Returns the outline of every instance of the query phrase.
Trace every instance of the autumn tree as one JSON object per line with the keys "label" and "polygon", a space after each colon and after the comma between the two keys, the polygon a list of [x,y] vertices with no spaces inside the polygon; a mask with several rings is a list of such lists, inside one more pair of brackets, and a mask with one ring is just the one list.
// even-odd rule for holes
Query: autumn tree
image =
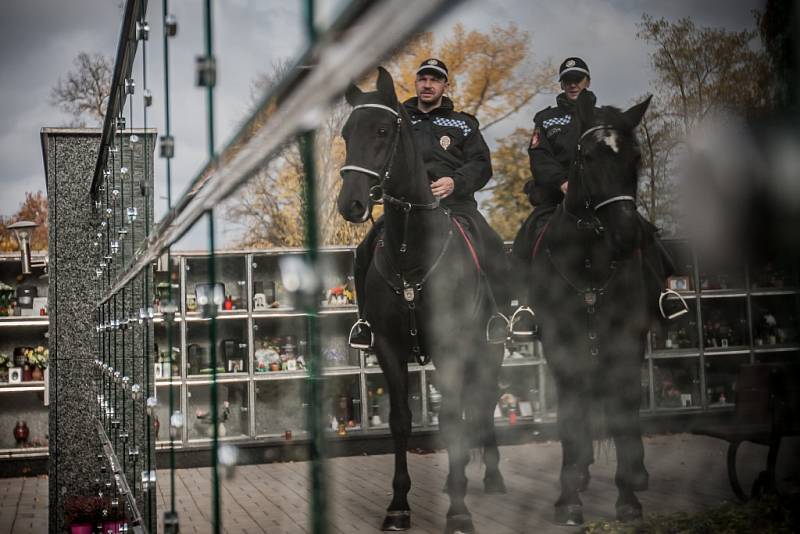
{"label": "autumn tree", "polygon": [[50,99],[52,105],[73,116],[73,126],[85,126],[88,120],[98,126],[103,123],[110,93],[112,81],[113,61],[109,58],[100,54],[91,54],[84,52],[80,52],[73,62],[74,69],[68,72],[65,79],[59,78],[56,84],[51,90]]}
{"label": "autumn tree", "polygon": [[[529,35],[512,24],[506,27],[493,26],[489,32],[468,31],[458,23],[449,37],[437,42],[431,33],[419,34],[395,53],[385,64],[394,77],[398,98],[402,101],[414,95],[415,72],[421,62],[428,57],[439,57],[448,65],[450,82],[449,96],[457,108],[477,116],[483,129],[501,122],[520,110],[538,94],[550,92],[554,89],[555,70],[549,62],[538,64],[533,62]],[[280,157],[258,173],[231,200],[227,219],[243,228],[241,246],[293,246],[302,242],[302,169],[296,144],[292,143],[286,147]],[[354,225],[343,220],[336,210],[336,198],[340,185],[339,169],[344,163],[345,149],[339,133],[351,109],[343,101],[336,105],[317,130],[316,162],[319,205],[320,239],[323,244],[357,244],[368,229],[368,225]],[[504,154],[503,172],[520,174],[527,167],[526,140],[514,147],[508,138]],[[287,65],[274,65],[273,73],[258,76],[255,93],[259,93],[280,78]],[[366,78],[362,83],[364,90],[374,90],[374,75]],[[515,207],[509,206],[506,210],[520,211]],[[498,205],[493,208],[498,213],[502,211]]]}
{"label": "autumn tree", "polygon": [[770,103],[770,72],[768,58],[763,50],[753,46],[758,33],[754,30],[730,31],[718,28],[697,27],[688,17],[673,23],[663,19],[656,20],[645,13],[636,36],[656,48],[651,55],[651,60],[656,76],[655,92],[661,96],[668,114],[681,122],[684,134],[688,134],[692,127],[714,112],[727,110],[742,113],[750,113],[766,108]]}
{"label": "autumn tree", "polygon": [[19,221],[30,221],[39,225],[32,231],[31,249],[46,251],[48,243],[48,224],[47,220],[48,208],[46,195],[41,190],[34,193],[26,192],[25,199],[16,213],[9,217],[0,216],[0,251],[8,252],[18,250],[19,246],[12,230],[7,227]]}
{"label": "autumn tree", "polygon": [[694,127],[715,113],[730,112],[746,115],[760,113],[770,105],[771,96],[769,63],[765,53],[753,43],[757,35],[753,30],[731,31],[719,28],[697,27],[688,17],[672,22],[644,14],[636,37],[655,47],[650,56],[656,78],[653,86],[655,97],[639,128],[643,159],[640,195],[640,209],[653,222],[662,227],[674,227],[676,157],[683,148],[686,137]]}
{"label": "autumn tree", "polygon": [[[297,140],[287,144],[278,156],[257,172],[227,202],[225,211],[228,222],[240,228],[241,237],[235,245],[248,248],[297,247],[304,245],[304,171]],[[342,244],[357,244],[368,231],[368,226],[349,223],[339,216],[336,210],[336,193],[339,187],[339,169],[344,163],[344,142],[339,134],[350,111],[349,107],[342,101],[333,107],[316,131],[315,161],[320,241],[323,245]],[[254,107],[257,98],[287,74],[292,66],[288,61],[274,63],[271,72],[258,75],[252,85],[252,103]]]}
{"label": "autumn tree", "polygon": [[461,23],[454,25],[451,35],[437,43],[430,32],[420,34],[405,45],[393,56],[386,66],[393,76],[400,100],[414,96],[415,73],[421,62],[428,57],[439,57],[448,67],[450,88],[448,94],[453,101],[455,108],[477,116],[484,130],[504,120],[519,111],[537,95],[552,92],[555,88],[556,70],[550,62],[536,63],[531,50],[530,35],[512,23],[505,27],[495,25],[486,33],[476,30],[466,30]]}
{"label": "autumn tree", "polygon": [[531,211],[531,206],[523,190],[525,184],[530,178],[530,171],[525,150],[530,140],[530,131],[523,128],[518,128],[511,134],[499,140],[497,146],[492,155],[492,161],[494,173],[494,187],[492,191],[492,197],[482,203],[487,213],[487,219],[491,226],[506,240],[513,239],[522,223]]}
{"label": "autumn tree", "polygon": [[[673,233],[676,223],[673,208],[677,201],[676,184],[673,178],[676,173],[676,156],[682,147],[681,138],[676,121],[668,119],[668,114],[659,98],[654,97],[639,126],[638,132],[641,152],[641,169],[638,206],[643,215],[657,226]],[[642,96],[632,103],[641,102],[646,97]]]}

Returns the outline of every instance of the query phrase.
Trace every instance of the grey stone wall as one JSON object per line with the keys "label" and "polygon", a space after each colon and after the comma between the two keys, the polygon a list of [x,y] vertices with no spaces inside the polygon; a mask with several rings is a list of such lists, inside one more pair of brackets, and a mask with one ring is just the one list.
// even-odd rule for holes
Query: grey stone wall
{"label": "grey stone wall", "polygon": [[[95,273],[103,251],[94,246],[101,220],[113,221],[105,217],[106,191],[101,192],[101,210],[96,209],[90,189],[100,143],[100,131],[93,129],[56,129],[44,128],[41,134],[48,195],[50,283],[49,287],[50,401],[49,437],[50,457],[49,478],[50,532],[61,532],[64,526],[64,499],[71,495],[96,495],[110,475],[101,473],[101,465],[105,464],[96,425],[103,422],[98,409],[96,370],[91,363],[100,355],[95,327],[97,319],[97,299],[102,293],[102,281]],[[154,131],[127,131],[121,138],[120,150],[114,157],[115,176],[121,180],[120,168],[125,166],[132,175],[134,184],[120,182],[116,187],[120,193],[116,202],[109,200],[117,228],[121,228],[127,206],[136,205],[138,212],[136,222],[126,225],[132,234],[120,239],[120,250],[104,277],[107,283],[130,261],[135,243],[144,239],[146,217],[152,222],[152,196],[146,205],[140,182],[152,192]],[[142,512],[154,508],[154,492],[142,492],[141,473],[145,468],[148,451],[154,451],[154,437],[148,431],[143,400],[136,404],[120,392],[118,411],[123,408],[130,416],[130,426],[138,440],[135,444],[140,452],[139,458],[128,463],[129,438],[111,437]],[[124,362],[126,373],[142,381],[143,399],[154,388],[149,370],[147,343],[152,336],[152,327],[127,332],[125,356],[120,358],[117,368]],[[124,309],[120,298],[113,306],[121,317],[146,303],[150,297],[144,290],[141,280],[131,287]],[[130,144],[130,133],[136,133],[140,141]],[[122,350],[122,335],[116,340],[118,352]]]}

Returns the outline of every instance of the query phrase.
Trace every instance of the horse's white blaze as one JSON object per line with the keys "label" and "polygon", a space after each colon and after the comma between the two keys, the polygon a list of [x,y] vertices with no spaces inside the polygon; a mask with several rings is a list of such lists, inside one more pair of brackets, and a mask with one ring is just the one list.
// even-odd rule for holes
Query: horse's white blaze
{"label": "horse's white blaze", "polygon": [[603,142],[616,153],[619,153],[618,138],[617,133],[611,130],[607,135],[603,137]]}

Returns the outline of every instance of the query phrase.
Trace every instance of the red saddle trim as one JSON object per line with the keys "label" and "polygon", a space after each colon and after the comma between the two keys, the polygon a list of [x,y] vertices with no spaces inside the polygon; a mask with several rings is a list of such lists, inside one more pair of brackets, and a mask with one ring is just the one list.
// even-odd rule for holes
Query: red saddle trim
{"label": "red saddle trim", "polygon": [[533,249],[532,258],[536,258],[537,255],[544,236],[549,227],[550,221],[553,219],[548,219],[544,227],[537,237]]}
{"label": "red saddle trim", "polygon": [[471,239],[469,237],[465,231],[462,226],[454,216],[451,219],[460,233],[466,243],[472,257],[474,263],[478,271],[481,272],[481,267],[477,253]]}

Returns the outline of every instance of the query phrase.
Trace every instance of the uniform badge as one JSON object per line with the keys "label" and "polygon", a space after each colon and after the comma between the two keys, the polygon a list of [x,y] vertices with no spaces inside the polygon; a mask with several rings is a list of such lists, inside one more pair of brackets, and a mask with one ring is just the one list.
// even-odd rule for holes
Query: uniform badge
{"label": "uniform badge", "polygon": [[565,64],[566,67],[569,68],[573,67],[577,64],[576,63],[574,60],[570,59]]}
{"label": "uniform badge", "polygon": [[435,59],[429,59],[427,62],[428,65],[438,65],[438,61]]}
{"label": "uniform badge", "polygon": [[444,150],[447,150],[451,143],[451,140],[449,136],[445,135],[444,135],[440,138],[439,142],[441,146]]}
{"label": "uniform badge", "polygon": [[530,149],[534,149],[539,145],[540,139],[540,127],[539,129],[538,127],[534,129],[531,139],[530,144]]}

